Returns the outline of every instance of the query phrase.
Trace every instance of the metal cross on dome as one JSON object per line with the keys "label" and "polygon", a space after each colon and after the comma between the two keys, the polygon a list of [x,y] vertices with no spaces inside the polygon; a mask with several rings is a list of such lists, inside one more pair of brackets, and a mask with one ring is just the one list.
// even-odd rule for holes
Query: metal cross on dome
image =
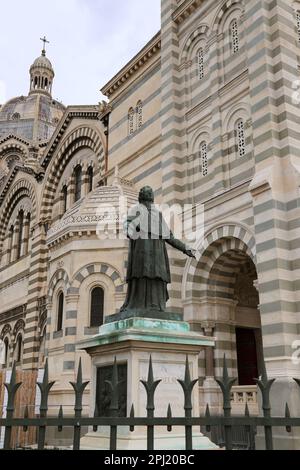
{"label": "metal cross on dome", "polygon": [[44,43],[43,50],[44,55],[46,52],[46,44],[50,44],[50,41],[48,41],[45,35],[44,38],[40,38],[40,40]]}

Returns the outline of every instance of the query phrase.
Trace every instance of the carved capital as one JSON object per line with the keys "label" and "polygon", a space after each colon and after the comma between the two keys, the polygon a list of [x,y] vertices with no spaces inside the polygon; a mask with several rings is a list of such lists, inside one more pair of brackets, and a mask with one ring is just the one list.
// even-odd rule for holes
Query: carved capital
{"label": "carved capital", "polygon": [[204,330],[205,336],[213,336],[213,333],[216,326],[216,323],[212,321],[206,320],[208,321],[205,321],[201,322],[201,328]]}

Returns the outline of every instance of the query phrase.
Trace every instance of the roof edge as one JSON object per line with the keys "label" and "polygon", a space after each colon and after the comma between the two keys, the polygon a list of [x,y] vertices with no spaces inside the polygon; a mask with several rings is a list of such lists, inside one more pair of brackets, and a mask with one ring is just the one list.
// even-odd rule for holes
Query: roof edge
{"label": "roof edge", "polygon": [[103,95],[109,98],[132,76],[148,61],[151,57],[159,52],[161,48],[161,30],[129,61],[105,86],[100,90]]}

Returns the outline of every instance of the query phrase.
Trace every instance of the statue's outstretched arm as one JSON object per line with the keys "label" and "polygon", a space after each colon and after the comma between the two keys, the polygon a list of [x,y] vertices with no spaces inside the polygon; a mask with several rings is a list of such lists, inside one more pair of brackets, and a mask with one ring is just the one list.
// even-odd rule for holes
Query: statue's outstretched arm
{"label": "statue's outstretched arm", "polygon": [[194,258],[195,258],[195,256],[191,249],[186,246],[183,242],[175,238],[172,232],[170,230],[170,238],[166,240],[165,241],[170,245],[176,249],[182,252],[188,256]]}

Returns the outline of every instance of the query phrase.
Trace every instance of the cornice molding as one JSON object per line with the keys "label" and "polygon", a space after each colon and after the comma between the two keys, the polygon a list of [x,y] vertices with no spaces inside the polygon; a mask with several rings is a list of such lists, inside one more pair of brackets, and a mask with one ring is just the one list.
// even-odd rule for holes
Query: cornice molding
{"label": "cornice molding", "polygon": [[[13,277],[12,277],[5,281],[0,284],[0,292],[3,290],[15,285],[15,284],[20,282],[23,281],[29,277],[29,269],[26,269],[26,270]],[[2,274],[7,268],[8,267],[4,267],[1,271]]]}
{"label": "cornice molding", "polygon": [[1,145],[10,140],[16,141],[21,143],[27,146],[31,145],[31,141],[28,140],[20,137],[14,134],[8,134],[6,135],[0,139],[0,145]]}
{"label": "cornice molding", "polygon": [[2,323],[2,327],[5,323],[7,323],[21,319],[25,319],[27,306],[26,305],[22,305],[22,306],[17,307],[10,310],[6,312],[1,313],[0,316],[0,322]]}
{"label": "cornice molding", "polygon": [[113,77],[101,90],[102,94],[110,98],[133,76],[148,62],[151,58],[159,53],[161,48],[161,35],[159,31],[152,39],[129,63],[122,68],[118,74]]}
{"label": "cornice molding", "polygon": [[202,5],[204,0],[185,0],[175,11],[172,16],[173,20],[176,24],[180,24],[184,22],[200,5]]}

